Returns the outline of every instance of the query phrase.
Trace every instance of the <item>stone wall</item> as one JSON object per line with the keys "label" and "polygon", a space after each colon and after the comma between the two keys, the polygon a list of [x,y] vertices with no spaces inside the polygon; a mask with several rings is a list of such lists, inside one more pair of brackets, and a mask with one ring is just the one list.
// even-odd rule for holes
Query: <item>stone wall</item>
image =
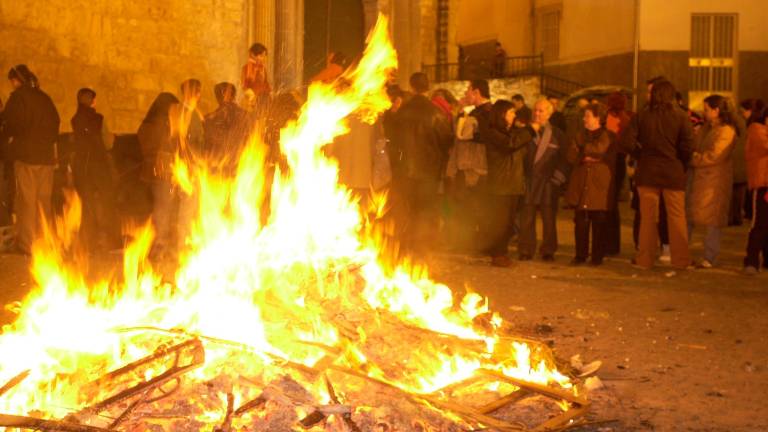
{"label": "stone wall", "polygon": [[[0,54],[0,72],[4,77],[11,66],[24,62],[38,75],[42,88],[51,95],[61,115],[63,132],[70,129],[69,121],[76,107],[75,98],[77,89],[86,86],[96,89],[98,110],[104,113],[112,129],[117,132],[134,132],[155,96],[162,91],[177,93],[180,82],[189,77],[196,77],[204,81],[202,111],[212,110],[216,103],[211,90],[214,83],[226,80],[238,82],[239,68],[247,54],[245,9],[247,0],[47,0],[31,2],[0,1]],[[6,101],[11,89],[7,80],[1,79],[0,96]]]}
{"label": "stone wall", "polygon": [[[528,106],[532,106],[535,101],[541,97],[540,90],[540,79],[537,77],[528,77],[524,78],[494,79],[488,81],[492,102],[501,99],[511,100],[512,95],[519,93],[523,95]],[[470,81],[450,81],[448,82],[438,83],[433,85],[433,89],[441,88],[448,89],[458,99],[463,97]]]}

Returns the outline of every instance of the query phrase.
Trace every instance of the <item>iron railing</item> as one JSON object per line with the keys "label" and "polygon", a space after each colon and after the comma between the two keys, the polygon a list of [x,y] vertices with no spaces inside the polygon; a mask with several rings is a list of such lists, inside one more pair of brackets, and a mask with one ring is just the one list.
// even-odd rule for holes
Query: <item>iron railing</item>
{"label": "iron railing", "polygon": [[447,63],[427,65],[422,65],[422,71],[427,74],[431,82],[436,83],[455,80],[465,80],[481,78],[504,78],[540,74],[543,69],[543,56],[538,54],[533,56],[524,56],[508,57],[500,61],[493,58],[455,63]]}
{"label": "iron railing", "polygon": [[541,94],[557,96],[562,98],[588,86],[588,85],[578,82],[565,79],[546,73],[540,73],[540,84]]}
{"label": "iron railing", "polygon": [[538,76],[540,80],[540,92],[543,94],[564,97],[589,85],[582,83],[565,79],[548,73],[544,65],[544,54],[539,55],[507,57],[501,61],[491,58],[483,60],[468,61],[457,63],[446,63],[427,65],[422,65],[422,71],[427,74],[430,82],[435,83],[457,80],[461,80],[497,78],[508,78],[526,76]]}

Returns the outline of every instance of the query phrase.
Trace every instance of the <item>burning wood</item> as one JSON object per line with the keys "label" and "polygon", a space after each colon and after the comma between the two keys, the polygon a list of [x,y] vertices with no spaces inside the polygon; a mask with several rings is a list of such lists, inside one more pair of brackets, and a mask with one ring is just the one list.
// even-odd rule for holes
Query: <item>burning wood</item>
{"label": "burning wood", "polygon": [[[446,431],[487,428],[503,431],[556,430],[573,424],[590,406],[567,377],[558,372],[549,350],[539,343],[506,336],[504,323],[478,294],[469,294],[456,306],[450,288],[430,280],[425,270],[407,263],[384,264],[381,237],[363,217],[350,192],[337,184],[338,166],[324,156],[323,147],[345,131],[349,115],[371,119],[389,107],[384,87],[396,64],[396,55],[388,39],[385,18],[371,33],[367,50],[360,62],[343,76],[344,85],[312,85],[298,119],[282,129],[280,146],[290,171],[275,174],[273,184],[264,186],[264,151],[257,141],[244,150],[234,179],[211,174],[201,162],[178,160],[176,169],[184,175],[185,190],[196,190],[200,211],[170,283],[165,283],[146,258],[153,238],[151,228],[139,230],[124,256],[122,280],[88,283],[77,254],[71,253],[80,214],[75,201],[33,250],[33,271],[37,287],[19,308],[19,318],[0,335],[0,377],[8,383],[0,389],[0,410],[14,415],[0,416],[0,426],[62,431],[196,431],[213,428],[222,432],[259,430]],[[262,203],[267,186],[270,191],[269,223],[261,225]]]}

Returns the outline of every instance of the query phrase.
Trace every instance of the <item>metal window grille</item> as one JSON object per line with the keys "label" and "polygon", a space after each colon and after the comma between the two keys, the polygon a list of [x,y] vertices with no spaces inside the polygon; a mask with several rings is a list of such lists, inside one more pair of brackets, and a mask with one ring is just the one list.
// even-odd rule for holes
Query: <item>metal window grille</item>
{"label": "metal window grille", "polygon": [[543,12],[541,18],[541,36],[542,50],[545,62],[546,61],[558,60],[559,56],[560,28],[560,10]]}
{"label": "metal window grille", "polygon": [[448,62],[447,53],[448,42],[449,16],[449,6],[450,0],[437,0],[436,9],[436,20],[436,64],[443,64]]}
{"label": "metal window grille", "polygon": [[707,92],[732,93],[734,89],[734,75],[736,44],[736,26],[737,14],[693,14],[691,24],[691,45],[689,63],[689,85],[691,92]]}

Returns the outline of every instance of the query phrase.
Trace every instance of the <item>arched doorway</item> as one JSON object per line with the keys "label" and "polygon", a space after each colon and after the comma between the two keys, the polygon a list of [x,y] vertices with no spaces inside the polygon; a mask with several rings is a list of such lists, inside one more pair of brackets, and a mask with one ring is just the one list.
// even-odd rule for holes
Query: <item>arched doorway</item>
{"label": "arched doorway", "polygon": [[305,82],[322,70],[325,66],[327,54],[334,51],[343,53],[348,59],[353,60],[359,57],[363,52],[365,35],[363,6],[361,0],[313,0],[304,2],[305,12],[304,24],[305,28],[304,39],[304,78]]}

